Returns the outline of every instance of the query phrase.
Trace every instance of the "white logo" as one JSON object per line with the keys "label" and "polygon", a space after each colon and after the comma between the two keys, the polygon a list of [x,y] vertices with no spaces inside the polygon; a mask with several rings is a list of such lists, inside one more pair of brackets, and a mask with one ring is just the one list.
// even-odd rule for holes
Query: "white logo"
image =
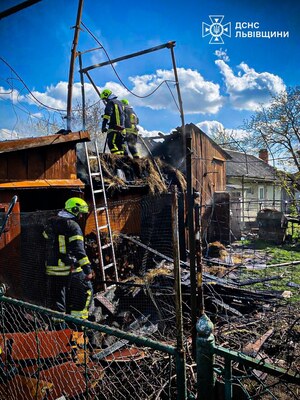
{"label": "white logo", "polygon": [[210,15],[209,18],[211,20],[211,24],[210,25],[206,23],[202,22],[202,37],[204,37],[208,35],[211,35],[210,44],[224,44],[224,42],[222,38],[222,35],[229,37],[231,37],[231,24],[230,22],[222,26],[222,22],[225,16],[221,15]]}

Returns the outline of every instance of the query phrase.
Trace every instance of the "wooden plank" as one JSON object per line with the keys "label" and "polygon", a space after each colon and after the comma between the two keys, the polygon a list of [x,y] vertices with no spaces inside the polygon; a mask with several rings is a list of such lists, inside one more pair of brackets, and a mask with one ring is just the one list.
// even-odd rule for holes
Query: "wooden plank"
{"label": "wooden plank", "polygon": [[72,142],[78,142],[76,143],[90,141],[90,134],[86,131],[80,131],[76,132],[70,133],[66,135],[58,134],[33,138],[28,138],[15,140],[5,141],[0,142],[0,153],[5,153],[18,151],[26,149],[47,146],[51,146],[63,143]]}
{"label": "wooden plank", "polygon": [[65,188],[63,187],[70,188],[84,188],[85,184],[79,179],[43,179],[39,180],[30,181],[32,180],[19,181],[0,183],[0,189],[24,189],[45,188]]}
{"label": "wooden plank", "polygon": [[5,155],[0,155],[0,182],[3,179],[7,179],[8,174],[7,163],[7,156]]}
{"label": "wooden plank", "polygon": [[62,166],[61,161],[61,148],[59,147],[53,147],[47,151],[45,163],[45,177],[46,179],[50,179],[61,178],[61,170]]}
{"label": "wooden plank", "polygon": [[63,178],[70,179],[73,175],[77,176],[77,171],[76,164],[77,160],[76,153],[75,144],[73,149],[68,146],[63,146],[61,150],[61,170],[60,177]]}
{"label": "wooden plank", "polygon": [[45,176],[45,153],[44,149],[41,149],[37,150],[33,150],[28,152],[28,174],[27,178],[30,180],[43,179]]}
{"label": "wooden plank", "polygon": [[254,343],[248,343],[248,344],[244,346],[243,351],[245,354],[253,356],[256,356],[257,354],[260,350],[263,345],[270,336],[274,333],[274,329],[272,328],[271,328]]}
{"label": "wooden plank", "polygon": [[7,159],[7,178],[10,180],[23,180],[27,179],[27,155],[25,154],[20,157],[20,154],[14,153],[12,153]]}

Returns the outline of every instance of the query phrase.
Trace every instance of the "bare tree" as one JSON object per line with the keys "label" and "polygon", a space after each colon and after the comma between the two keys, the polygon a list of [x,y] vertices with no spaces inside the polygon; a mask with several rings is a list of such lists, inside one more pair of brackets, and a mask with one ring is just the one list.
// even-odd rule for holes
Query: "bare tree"
{"label": "bare tree", "polygon": [[[85,130],[88,130],[92,136],[97,135],[99,131],[101,125],[102,115],[104,111],[104,107],[100,101],[92,104],[88,101],[85,107]],[[83,112],[82,107],[79,102],[73,112],[72,119],[72,131],[79,130],[83,130]]]}
{"label": "bare tree", "polygon": [[300,161],[299,157],[300,143],[300,86],[294,88],[290,88],[285,92],[273,97],[272,102],[269,106],[262,105],[256,112],[249,121],[246,121],[244,127],[249,133],[248,143],[253,143],[257,146],[268,148],[272,155],[278,159],[283,165],[295,168],[300,172]]}
{"label": "bare tree", "polygon": [[[22,129],[29,135],[49,135],[57,133],[60,130],[66,128],[65,118],[62,114],[46,112],[42,116],[29,118],[26,122],[22,124]],[[85,130],[89,131],[92,137],[96,136],[99,132],[100,124],[103,112],[103,107],[100,102],[94,103],[87,102],[85,109]],[[83,130],[83,112],[81,103],[78,103],[74,108],[71,121],[72,123],[72,132]]]}
{"label": "bare tree", "polygon": [[228,130],[223,127],[215,127],[217,128],[213,129],[210,135],[211,139],[222,147],[223,147],[230,150],[234,150],[241,151],[240,139],[236,138],[236,133],[232,130]]}

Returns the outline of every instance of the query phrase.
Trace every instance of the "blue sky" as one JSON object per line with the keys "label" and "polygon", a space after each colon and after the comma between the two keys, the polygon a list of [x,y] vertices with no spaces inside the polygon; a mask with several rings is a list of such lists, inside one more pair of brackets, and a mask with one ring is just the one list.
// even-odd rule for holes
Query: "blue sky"
{"label": "blue sky", "polygon": [[[245,2],[233,0],[192,0],[188,2],[161,1],[153,0],[140,3],[129,0],[125,2],[113,1],[107,2],[92,0],[84,0],[82,21],[103,45],[111,59],[171,41],[176,41],[175,53],[186,123],[194,122],[208,132],[217,125],[232,130],[240,129],[244,119],[251,116],[260,103],[268,104],[271,94],[276,95],[287,87],[299,85],[300,2],[292,0],[254,0]],[[44,0],[0,21],[1,56],[9,65],[9,67],[0,59],[0,140],[32,134],[26,130],[26,124],[33,118],[46,118],[50,123],[55,117],[61,128],[66,128],[65,115],[70,55],[78,4],[78,0]],[[167,85],[163,84],[153,95],[142,99],[132,96],[119,82],[110,66],[91,71],[91,75],[99,90],[109,86],[120,98],[127,97],[134,106],[140,118],[141,132],[150,135],[159,131],[165,133],[180,125],[180,117]],[[129,89],[140,96],[145,96],[164,80],[173,80],[170,50],[165,49],[158,52],[118,63],[115,67],[122,80]],[[210,44],[211,34],[202,38],[202,22],[212,26],[211,15],[223,15],[221,26],[231,23],[231,37],[222,35],[223,44]],[[251,37],[237,38],[236,22],[255,23],[259,28],[242,29],[245,34],[249,31],[272,32],[288,32],[289,37],[255,38]],[[94,39],[83,29],[79,37],[78,50],[82,52],[99,46]],[[83,65],[87,66],[107,60],[103,49],[83,55]],[[74,104],[81,99],[77,62],[76,64],[73,95]],[[57,113],[35,104],[23,83],[45,105],[62,110]],[[91,103],[96,102],[99,97],[86,79],[86,96]],[[0,12],[17,4],[23,0],[5,0],[0,2]],[[168,85],[176,97],[176,91],[172,82]],[[18,79],[10,67],[14,69],[23,81]]]}

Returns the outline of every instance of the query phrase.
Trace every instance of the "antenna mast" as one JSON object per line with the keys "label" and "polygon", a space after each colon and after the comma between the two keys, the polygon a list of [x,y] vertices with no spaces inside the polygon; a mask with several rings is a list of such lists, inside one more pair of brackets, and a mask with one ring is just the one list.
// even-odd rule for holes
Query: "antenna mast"
{"label": "antenna mast", "polygon": [[71,123],[72,103],[73,82],[74,78],[74,70],[75,62],[77,55],[77,47],[78,41],[81,22],[82,13],[83,5],[84,0],[79,0],[78,7],[76,22],[74,35],[71,53],[70,65],[69,74],[68,88],[67,103],[67,129],[71,131]]}

